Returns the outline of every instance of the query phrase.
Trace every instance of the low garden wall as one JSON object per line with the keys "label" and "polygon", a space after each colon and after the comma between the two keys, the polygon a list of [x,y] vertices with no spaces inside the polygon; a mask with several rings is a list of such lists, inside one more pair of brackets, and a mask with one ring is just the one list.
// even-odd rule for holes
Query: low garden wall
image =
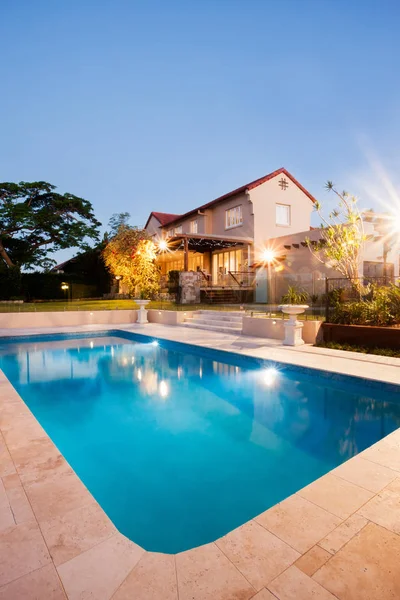
{"label": "low garden wall", "polygon": [[355,325],[348,325],[324,323],[322,330],[323,342],[332,342],[342,344],[349,344],[357,346],[362,346],[368,348],[386,348],[396,350],[400,350],[400,327],[386,327]]}
{"label": "low garden wall", "polygon": [[177,325],[183,323],[186,318],[191,316],[191,312],[181,311],[174,311],[162,310],[148,309],[148,318],[149,322],[162,324],[167,325]]}
{"label": "low garden wall", "polygon": [[[243,322],[242,333],[246,335],[267,338],[280,340],[284,340],[284,320],[281,318],[271,318],[243,316]],[[321,321],[315,320],[307,320],[302,321],[303,325],[302,336],[305,343],[315,344],[318,333],[321,326]]]}
{"label": "low garden wall", "polygon": [[15,328],[27,329],[32,328],[61,327],[82,325],[117,324],[124,324],[136,322],[137,316],[137,310],[105,310],[103,311],[64,311],[48,312],[0,313],[0,328],[10,329]]}

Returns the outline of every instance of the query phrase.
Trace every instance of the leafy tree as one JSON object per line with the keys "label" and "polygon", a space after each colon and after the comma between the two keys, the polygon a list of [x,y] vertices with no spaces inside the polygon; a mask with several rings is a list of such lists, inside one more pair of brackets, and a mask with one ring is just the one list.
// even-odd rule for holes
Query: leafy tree
{"label": "leafy tree", "polygon": [[362,215],[358,207],[357,198],[345,192],[339,193],[332,182],[327,182],[326,188],[337,196],[338,204],[328,217],[323,217],[321,204],[317,202],[315,208],[322,221],[321,228],[321,239],[317,242],[306,238],[306,242],[310,250],[317,260],[340,273],[353,284],[354,288],[359,289],[358,277],[361,253],[366,237],[364,233]]}
{"label": "leafy tree", "polygon": [[112,275],[122,279],[124,284],[128,289],[130,293],[134,293],[136,285],[133,267],[133,261],[138,245],[141,240],[149,240],[150,237],[146,230],[135,227],[128,224],[129,213],[114,214],[109,221],[109,225],[111,236],[103,252],[103,257],[105,265]]}
{"label": "leafy tree", "polygon": [[155,263],[156,255],[156,248],[154,242],[151,240],[141,240],[139,243],[132,261],[133,282],[134,282],[136,288],[138,288],[141,298],[148,299],[152,298],[159,290],[160,273]]}
{"label": "leafy tree", "polygon": [[76,247],[86,250],[89,246],[87,240],[98,240],[98,229],[101,224],[96,219],[90,202],[74,195],[67,193],[63,195],[55,192],[56,187],[46,182],[40,182],[0,183],[0,260],[6,268],[21,267],[30,268],[37,266],[48,268],[56,262],[47,256],[61,249]]}

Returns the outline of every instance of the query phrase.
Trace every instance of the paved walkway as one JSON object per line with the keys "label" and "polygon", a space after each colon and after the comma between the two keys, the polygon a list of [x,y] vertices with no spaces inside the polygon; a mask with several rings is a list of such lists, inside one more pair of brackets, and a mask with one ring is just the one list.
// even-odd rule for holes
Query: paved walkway
{"label": "paved walkway", "polygon": [[[0,600],[87,600],[277,600],[335,600],[387,600],[400,598],[400,429],[287,499],[213,543],[174,556],[147,552],[119,533],[48,437],[4,375],[0,373]],[[400,360],[355,355],[347,358],[313,348],[288,349],[273,341],[154,325],[140,329],[133,326],[117,327],[161,337],[292,363],[399,383]]]}

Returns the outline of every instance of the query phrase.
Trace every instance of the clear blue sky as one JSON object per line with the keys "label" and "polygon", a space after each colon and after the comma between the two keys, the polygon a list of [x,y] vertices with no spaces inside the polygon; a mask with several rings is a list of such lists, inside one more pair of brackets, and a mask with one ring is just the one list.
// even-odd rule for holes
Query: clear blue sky
{"label": "clear blue sky", "polygon": [[392,0],[0,0],[1,143],[0,148],[0,181],[45,180],[93,202],[97,216],[105,225],[113,212],[130,211],[133,224],[143,225],[150,210],[180,213],[284,165],[316,196],[324,200],[324,181],[331,179],[344,188],[361,195],[366,206],[374,205],[366,196],[365,183],[371,179],[377,196],[387,197],[387,188],[371,166],[378,158],[396,187],[400,163],[400,2]]}

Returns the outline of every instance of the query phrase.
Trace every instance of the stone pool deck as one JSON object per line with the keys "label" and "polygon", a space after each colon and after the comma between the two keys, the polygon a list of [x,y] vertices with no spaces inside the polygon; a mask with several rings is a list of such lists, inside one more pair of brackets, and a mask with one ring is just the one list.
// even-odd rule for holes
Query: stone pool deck
{"label": "stone pool deck", "polygon": [[[337,599],[387,600],[400,598],[400,429],[290,497],[213,543],[175,555],[169,555],[147,552],[120,534],[54,445],[4,375],[0,371],[0,600],[89,600],[250,600],[282,600]],[[119,329],[305,366],[400,384],[400,359],[343,353],[304,346],[298,349],[286,348],[275,341],[149,324],[144,327],[118,325]],[[6,335],[76,331],[77,327],[53,330],[7,330]],[[105,330],[106,326],[78,328],[82,331]]]}

